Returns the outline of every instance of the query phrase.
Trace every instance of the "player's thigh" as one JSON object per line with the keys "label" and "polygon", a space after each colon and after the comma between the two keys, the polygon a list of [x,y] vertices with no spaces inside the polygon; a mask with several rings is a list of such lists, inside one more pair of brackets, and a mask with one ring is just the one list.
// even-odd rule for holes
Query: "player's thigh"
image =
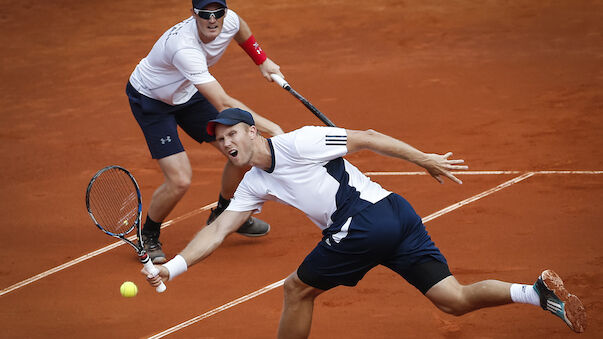
{"label": "player's thigh", "polygon": [[[394,270],[402,276],[405,280],[416,288],[425,295],[430,291],[431,291],[437,286],[451,277],[452,275],[447,264],[446,263],[435,259],[431,257],[426,257],[420,262],[414,264],[402,271]],[[452,284],[445,284],[443,285],[447,289],[455,286]]]}
{"label": "player's thigh", "polygon": [[323,238],[301,264],[297,272],[301,280],[309,285],[326,290],[339,285],[354,286],[363,278],[368,271],[388,258],[401,240],[402,230],[388,198],[384,199],[363,209],[358,213],[346,220],[339,220],[323,232]]}
{"label": "player's thigh", "polygon": [[192,168],[188,157],[186,152],[181,152],[159,159],[158,158],[158,163],[167,181],[177,186],[185,186],[185,187],[189,185],[192,177]]}
{"label": "player's thigh", "polygon": [[388,258],[380,263],[396,272],[400,275],[424,294],[433,286],[445,278],[451,275],[445,257],[435,245],[424,226],[421,219],[416,213],[412,207],[405,199],[398,195],[392,194],[389,198],[395,208],[395,212],[402,229],[402,238],[397,247]]}
{"label": "player's thigh", "polygon": [[446,312],[451,312],[456,308],[462,305],[464,301],[463,294],[463,286],[458,282],[454,276],[450,275],[440,281],[429,289],[424,295],[437,307]]}
{"label": "player's thigh", "polygon": [[214,106],[199,93],[197,93],[184,105],[178,111],[175,115],[178,124],[188,135],[199,143],[206,142],[210,142],[216,139],[212,136],[207,133],[207,123],[211,120],[215,119],[218,113],[219,113]]}
{"label": "player's thigh", "polygon": [[151,155],[153,159],[161,159],[183,151],[184,149],[179,138],[177,130],[177,122],[174,115],[170,113],[174,107],[153,99],[147,97],[137,92],[128,84],[127,91],[132,112],[142,131]]}
{"label": "player's thigh", "polygon": [[305,258],[297,270],[297,275],[301,281],[310,286],[323,290],[328,290],[340,285],[349,286],[355,286],[364,276],[367,272],[378,264],[377,260],[361,255],[355,255],[348,253],[338,251],[330,246],[321,241]]}
{"label": "player's thigh", "polygon": [[285,298],[290,299],[305,299],[309,298],[313,299],[325,291],[325,290],[313,287],[303,282],[298,276],[297,272],[294,272],[285,279],[284,288]]}

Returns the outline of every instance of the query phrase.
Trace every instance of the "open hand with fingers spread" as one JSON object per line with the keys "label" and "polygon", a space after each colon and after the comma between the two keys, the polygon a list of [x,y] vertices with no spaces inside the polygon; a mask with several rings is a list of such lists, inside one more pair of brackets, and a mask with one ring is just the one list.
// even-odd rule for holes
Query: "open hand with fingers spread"
{"label": "open hand with fingers spread", "polygon": [[438,182],[443,183],[443,179],[439,177],[442,175],[459,184],[462,184],[462,181],[457,178],[452,174],[451,170],[465,170],[469,167],[465,165],[458,165],[464,163],[464,160],[460,159],[456,160],[448,159],[454,153],[450,152],[443,155],[437,154],[426,154],[426,159],[420,165],[428,171],[431,176],[435,178]]}

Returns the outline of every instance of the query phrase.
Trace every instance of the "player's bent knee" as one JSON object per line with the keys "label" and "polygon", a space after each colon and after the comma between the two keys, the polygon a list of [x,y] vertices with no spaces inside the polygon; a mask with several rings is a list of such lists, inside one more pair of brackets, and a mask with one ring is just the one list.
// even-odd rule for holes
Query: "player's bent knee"
{"label": "player's bent knee", "polygon": [[185,176],[180,176],[175,180],[173,182],[174,188],[179,191],[180,191],[184,192],[188,190],[190,186],[192,181],[190,175],[189,177]]}
{"label": "player's bent knee", "polygon": [[159,159],[159,164],[163,173],[164,173],[165,185],[172,191],[183,193],[190,187],[192,179],[192,170],[185,153],[183,152],[164,158]]}
{"label": "player's bent knee", "polygon": [[293,274],[285,279],[283,286],[285,299],[290,302],[300,301],[305,300],[311,299],[312,300],[323,291],[312,287],[304,283],[298,278],[296,274]]}
{"label": "player's bent knee", "polygon": [[436,308],[437,307],[442,311],[448,314],[456,316],[461,316],[469,312],[471,309],[462,304],[458,303],[460,304],[436,304]]}
{"label": "player's bent knee", "polygon": [[453,291],[439,299],[432,299],[432,301],[437,308],[446,313],[456,316],[460,316],[466,314],[472,310],[471,306],[468,304],[466,298],[464,298],[461,291]]}
{"label": "player's bent knee", "polygon": [[474,309],[469,302],[465,295],[465,287],[461,285],[451,276],[434,286],[425,294],[436,307],[442,311],[451,315],[460,316],[469,312]]}
{"label": "player's bent knee", "polygon": [[290,299],[299,299],[303,298],[303,292],[304,288],[303,287],[299,282],[300,281],[292,276],[288,276],[285,280],[283,285],[285,297],[289,298]]}
{"label": "player's bent knee", "polygon": [[171,173],[165,178],[165,182],[168,186],[170,190],[177,192],[182,193],[186,192],[189,188],[192,182],[192,175],[191,175],[185,171],[181,172],[175,172]]}
{"label": "player's bent knee", "polygon": [[189,188],[191,184],[191,180],[166,180],[164,184],[167,189],[171,194],[181,196],[185,194]]}

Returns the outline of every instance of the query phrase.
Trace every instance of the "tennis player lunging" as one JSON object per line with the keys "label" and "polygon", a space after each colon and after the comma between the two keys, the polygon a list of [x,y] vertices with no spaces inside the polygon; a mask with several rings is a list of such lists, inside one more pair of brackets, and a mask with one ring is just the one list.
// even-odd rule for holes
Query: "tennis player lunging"
{"label": "tennis player lunging", "polygon": [[[227,6],[225,0],[192,0],[192,16],[169,29],[159,38],[148,55],[141,60],[131,75],[126,90],[132,111],[142,130],[153,159],[157,159],[164,176],[164,181],[153,194],[142,231],[144,247],[154,263],[164,263],[166,258],[159,241],[161,224],[189,188],[192,176],[192,168],[177,133],[177,125],[199,143],[208,142],[217,147],[213,137],[206,133],[206,123],[215,118],[219,111],[231,107],[239,107],[251,112],[257,122],[259,129],[272,135],[283,133],[279,126],[255,113],[241,102],[229,96],[207,69],[217,62],[233,38],[249,54],[265,78],[271,81],[270,74],[282,75],[277,65],[269,59],[254,38],[246,22]],[[222,185],[217,207],[210,215],[208,223],[225,209],[247,168],[238,168],[227,162],[223,172]],[[249,236],[260,236],[269,232],[269,224],[255,218],[249,218],[236,232]]]}
{"label": "tennis player lunging", "polygon": [[426,154],[398,140],[371,130],[358,131],[332,127],[306,127],[268,139],[259,135],[251,114],[239,109],[226,109],[208,124],[208,133],[215,136],[221,149],[236,166],[253,166],[241,182],[227,210],[208,226],[201,230],[179,255],[162,266],[157,266],[161,276],[147,279],[155,287],[160,281],[174,278],[210,254],[255,211],[260,211],[265,200],[276,200],[300,209],[322,230],[323,238],[297,269],[284,281],[284,307],[280,321],[278,338],[306,338],[310,332],[314,299],[323,292],[340,285],[355,286],[369,270],[378,265],[383,265],[393,270],[422,292],[435,306],[447,313],[459,315],[481,308],[517,302],[540,306],[561,318],[573,331],[582,332],[586,325],[585,309],[579,299],[566,291],[560,278],[551,270],[543,271],[534,285],[513,284],[495,280],[488,280],[462,286],[450,272],[446,260],[429,236],[420,218],[406,200],[399,195],[388,191],[369,179],[342,157],[347,154],[366,149],[385,155],[410,161],[424,168],[441,183],[443,176],[457,183],[462,183],[449,171],[467,169],[462,160],[449,159],[451,155]]}

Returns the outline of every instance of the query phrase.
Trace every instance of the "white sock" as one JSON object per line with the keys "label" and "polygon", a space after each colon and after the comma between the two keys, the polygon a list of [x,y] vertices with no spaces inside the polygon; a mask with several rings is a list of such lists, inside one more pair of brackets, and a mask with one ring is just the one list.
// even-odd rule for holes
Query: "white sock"
{"label": "white sock", "polygon": [[540,300],[539,296],[536,291],[531,285],[519,284],[512,284],[510,288],[510,293],[512,301],[516,303],[523,303],[535,305],[540,307]]}

